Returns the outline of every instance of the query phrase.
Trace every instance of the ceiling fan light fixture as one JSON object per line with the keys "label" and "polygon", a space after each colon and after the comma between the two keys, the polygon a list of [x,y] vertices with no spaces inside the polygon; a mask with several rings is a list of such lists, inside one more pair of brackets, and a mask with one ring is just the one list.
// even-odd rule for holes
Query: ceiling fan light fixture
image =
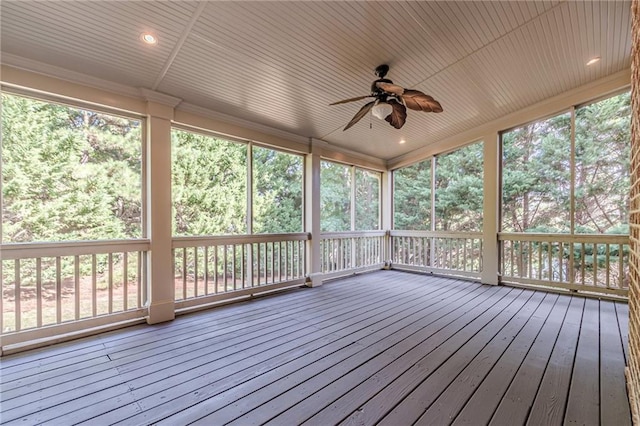
{"label": "ceiling fan light fixture", "polygon": [[377,118],[381,120],[383,120],[393,112],[393,107],[389,104],[386,102],[381,101],[374,105],[372,109],[371,110],[372,115]]}

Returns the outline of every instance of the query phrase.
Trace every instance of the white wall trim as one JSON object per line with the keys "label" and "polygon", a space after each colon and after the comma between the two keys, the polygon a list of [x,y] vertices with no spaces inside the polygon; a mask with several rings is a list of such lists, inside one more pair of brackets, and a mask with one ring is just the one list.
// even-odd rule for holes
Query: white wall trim
{"label": "white wall trim", "polygon": [[14,68],[55,78],[73,83],[84,85],[122,95],[132,97],[139,97],[139,91],[134,87],[129,86],[102,79],[96,77],[55,66],[3,52],[0,58],[0,63]]}
{"label": "white wall trim", "polygon": [[321,149],[322,153],[321,152],[322,157],[351,165],[359,166],[383,172],[387,170],[387,164],[385,160],[375,157],[333,145],[323,140],[312,138],[311,140],[313,145]]}
{"label": "white wall trim", "polygon": [[174,108],[182,101],[182,99],[159,92],[152,90],[144,88],[140,88],[139,91],[142,98],[149,102],[153,102],[158,103]]}

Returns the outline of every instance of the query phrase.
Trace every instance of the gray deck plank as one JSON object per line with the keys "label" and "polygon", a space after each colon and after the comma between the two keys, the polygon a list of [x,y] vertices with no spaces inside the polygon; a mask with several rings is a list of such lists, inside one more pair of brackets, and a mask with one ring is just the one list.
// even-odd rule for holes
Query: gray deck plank
{"label": "gray deck plank", "polygon": [[[631,424],[630,406],[628,402],[624,369],[624,358],[623,349],[618,329],[618,325],[614,302],[600,301],[600,408],[601,424],[622,426]],[[616,332],[612,333],[613,328]]]}
{"label": "gray deck plank", "polygon": [[425,412],[416,424],[440,424],[449,423],[459,415],[464,420],[468,413],[473,416],[469,418],[471,424],[488,423],[512,380],[543,327],[551,315],[560,317],[555,320],[559,323],[564,314],[569,300],[562,298],[559,303],[562,305],[560,310],[556,309],[558,303],[558,295],[547,294],[543,302],[516,334],[506,330],[501,331],[463,371]]}
{"label": "gray deck plank", "polygon": [[[466,343],[479,333],[481,333],[483,328],[491,324],[494,320],[498,323],[509,319],[517,313],[535,293],[526,291],[507,290],[510,291],[497,303],[468,323],[456,324],[457,329],[443,330],[447,337],[446,344],[442,344],[425,356],[421,354],[413,354],[406,364],[410,367],[403,366],[403,371],[393,377],[392,381],[373,397],[364,403],[347,418],[343,423],[372,424],[377,423],[400,403],[421,383],[432,374]],[[311,419],[313,423],[320,422],[321,418]],[[504,289],[500,289],[500,294],[504,295]]]}
{"label": "gray deck plank", "polygon": [[[91,389],[96,389],[94,382],[89,381],[88,388],[81,386],[74,387],[66,392],[62,392],[61,386],[56,386],[49,388],[45,394],[38,400],[38,406],[42,409],[48,408],[56,412],[56,407],[65,400],[72,400],[76,398],[87,398],[96,401],[104,401],[99,394],[106,393],[110,398],[114,398],[108,388],[111,385],[117,385],[129,380],[133,382],[135,379],[152,380],[152,376],[146,375],[146,373],[155,371],[155,375],[163,378],[168,374],[170,369],[176,367],[174,359],[169,359],[163,364],[162,362],[150,364],[151,360],[148,358],[142,362],[147,366],[131,372],[131,374],[119,372],[119,374],[113,376],[111,382],[107,381],[103,381],[102,386],[107,389],[103,392],[93,393],[86,390]],[[27,402],[21,401],[8,401],[8,409],[4,408],[4,415],[8,418],[12,418],[16,415],[22,415],[32,407],[34,403],[27,397]],[[180,365],[181,368],[188,368],[194,361],[190,360]],[[304,324],[297,325],[299,335],[303,333]],[[377,294],[374,296],[382,303],[386,298]],[[262,341],[255,339],[248,344],[254,346]],[[211,351],[219,351],[220,348],[214,348],[204,349]],[[189,355],[194,355],[194,352],[190,352]],[[349,306],[344,309],[349,310]],[[262,336],[263,340],[267,337]]]}
{"label": "gray deck plank", "polygon": [[562,325],[570,310],[578,308],[581,313],[582,306],[577,307],[576,298],[561,297],[550,316],[544,324],[542,329],[525,358],[521,367],[517,372],[493,416],[492,424],[509,424],[514,425],[525,424],[531,407],[541,382],[554,346],[556,345]]}
{"label": "gray deck plank", "polygon": [[[308,424],[321,423],[331,424],[337,423],[359,408],[363,404],[391,384],[412,366],[424,361],[437,348],[457,333],[459,329],[470,323],[465,316],[457,316],[454,321],[441,328],[435,335],[409,348],[407,352],[379,371],[362,381],[361,379],[356,380],[351,374],[345,376],[334,382],[322,391],[326,406],[307,421]],[[304,412],[308,404],[305,400],[303,403],[281,416],[274,419],[274,423],[279,420],[286,421],[295,411]],[[477,305],[474,312],[468,312],[479,317],[487,310],[486,306]],[[325,402],[336,397],[331,393],[335,393],[341,396],[329,405]],[[492,300],[497,303],[498,297],[503,297],[508,294],[503,291],[501,296],[492,296]],[[437,359],[445,359],[444,355],[441,350],[441,356],[433,359],[433,364],[437,364]],[[498,303],[497,308],[504,305]]]}
{"label": "gray deck plank", "polygon": [[629,316],[629,307],[627,303],[615,302],[615,308],[617,316],[620,333],[621,340],[622,342],[625,360],[625,364],[628,365],[629,361],[628,345],[629,339],[629,326],[628,322]]}
{"label": "gray deck plank", "polygon": [[548,363],[541,383],[533,403],[527,422],[530,426],[545,425],[561,425],[563,421],[569,389],[571,382],[571,376],[584,309],[585,299],[577,297],[573,299]]}
{"label": "gray deck plank", "polygon": [[[374,323],[395,303],[399,306],[420,294],[420,288],[413,288],[409,282],[406,291],[393,290],[397,293],[392,297],[374,293],[368,297],[357,296],[358,302],[354,301],[320,322],[327,323],[322,327],[304,323],[296,326],[295,331],[270,339],[266,336],[248,341],[241,345],[234,345],[222,351],[214,347],[196,358],[192,352],[183,362],[173,364],[155,363],[146,367],[149,371],[141,369],[122,374],[117,379],[126,379],[132,392],[137,398],[136,404],[142,411],[149,410],[153,416],[164,410],[176,410],[180,407],[176,404],[168,405],[163,397],[167,388],[173,396],[182,389],[189,399],[193,398],[194,393],[201,397],[210,391],[237,381],[243,382],[255,376],[255,368],[270,369],[279,362],[286,362],[303,357],[310,349],[328,344],[339,337],[340,330],[350,327],[364,327],[369,323],[365,319]],[[67,423],[83,420],[101,415],[109,416],[118,415],[123,411],[129,412],[128,407],[122,408],[117,400],[112,397],[107,400],[102,400],[98,408],[83,409],[68,413],[58,413],[59,420]],[[345,319],[354,317],[353,311],[359,303],[363,303],[369,311],[365,313],[360,312],[358,317],[345,323]],[[313,317],[315,312],[307,310],[304,314]],[[199,391],[193,391],[201,387],[207,388]],[[162,404],[160,411],[156,408],[158,404]]]}
{"label": "gray deck plank", "polygon": [[473,419],[473,423],[512,424],[550,425],[573,421],[589,424],[630,424],[623,372],[628,353],[628,305],[618,302],[599,302],[578,297],[496,286],[483,286],[465,281],[394,271],[381,271],[340,279],[312,289],[298,289],[178,317],[175,321],[156,325],[139,325],[45,348],[0,358],[0,414],[3,424],[159,424],[213,423],[254,424],[373,424],[377,422],[443,424]]}
{"label": "gray deck plank", "polygon": [[[320,360],[329,360],[336,362],[362,350],[366,345],[371,344],[384,337],[397,332],[417,318],[428,315],[431,309],[437,310],[436,306],[444,307],[452,301],[450,299],[466,292],[475,293],[477,290],[466,287],[459,291],[454,288],[448,290],[440,297],[436,291],[433,297],[428,301],[418,299],[413,306],[409,304],[396,307],[396,310],[389,310],[387,318],[379,317],[375,324],[360,323],[348,329],[356,330],[349,334],[341,332],[339,338],[327,345],[313,348],[303,357],[276,366],[270,370],[262,369],[260,375],[249,382],[237,380],[226,380],[223,387],[219,387],[215,391],[207,390],[200,391],[197,400],[187,393],[172,403],[181,407],[186,404],[186,408],[167,420],[168,423],[178,423],[183,424],[201,417],[205,413],[213,412],[229,404],[234,403],[239,399],[248,394],[252,394],[273,382],[306,368]],[[172,413],[153,410],[153,421],[160,420]],[[155,402],[148,398],[143,403],[151,408],[162,401],[157,399],[160,394],[155,396]],[[429,307],[426,312],[422,312],[425,306]]]}
{"label": "gray deck plank", "polygon": [[410,424],[420,423],[420,418],[424,412],[450,385],[452,381],[465,371],[471,369],[471,375],[475,374],[476,370],[480,375],[483,367],[474,361],[486,356],[491,359],[488,364],[493,365],[495,359],[512,341],[529,321],[531,317],[542,308],[542,315],[546,316],[554,304],[547,294],[535,293],[520,310],[510,317],[507,317],[500,321],[492,322],[491,326],[485,327],[454,354],[435,372],[417,387],[379,423],[383,425]]}
{"label": "gray deck plank", "polygon": [[469,305],[464,298],[454,299],[447,308],[451,312],[445,315],[441,312],[429,318],[428,322],[405,328],[399,333],[395,333],[383,341],[378,342],[362,351],[363,356],[358,359],[350,359],[328,365],[313,366],[316,374],[310,378],[293,376],[288,378],[289,384],[283,387],[289,390],[274,397],[274,392],[264,395],[264,404],[256,405],[252,394],[244,398],[248,408],[257,407],[240,418],[237,412],[231,412],[227,407],[214,415],[203,418],[202,422],[232,419],[232,424],[250,424],[278,413],[286,412],[272,420],[272,424],[299,424],[308,418],[310,414],[336,399],[343,388],[345,393],[349,388],[371,376],[381,369],[395,361],[411,349],[419,345],[427,346],[428,339],[433,347],[437,346],[435,334],[447,324],[466,316],[473,316],[473,311],[481,311],[482,307],[488,307],[492,299],[488,291],[484,291],[481,295],[471,300],[476,304],[474,309],[465,312],[464,307]]}
{"label": "gray deck plank", "polygon": [[600,384],[598,371],[600,362],[599,323],[599,301],[588,298],[585,302],[585,306],[576,353],[564,422],[566,424],[588,424],[600,418]]}
{"label": "gray deck plank", "polygon": [[[117,366],[120,372],[141,368],[147,364],[178,355],[180,350],[191,352],[197,349],[198,343],[208,345],[224,341],[228,342],[238,335],[250,338],[251,334],[247,330],[260,334],[267,333],[271,327],[275,329],[286,327],[288,323],[298,322],[301,320],[271,313],[267,316],[262,316],[256,319],[250,315],[246,315],[247,321],[243,321],[240,325],[234,324],[230,326],[216,321],[211,321],[202,316],[198,322],[188,321],[189,326],[198,329],[187,334],[188,329],[181,327],[175,327],[172,334],[163,333],[159,340],[159,347],[152,350],[153,354],[152,359],[147,355],[141,357],[135,352],[127,356],[114,356],[114,352],[120,354],[129,347],[128,343],[123,345],[122,349],[109,352],[107,360],[114,361],[107,364],[103,369],[107,369]],[[60,381],[60,377],[65,378],[70,368],[78,367],[78,370],[84,366],[81,361],[69,367],[67,359],[67,368],[54,368],[36,374],[32,373],[18,382],[10,381],[3,385],[3,399],[9,399],[4,394],[15,387],[35,383],[42,388],[47,380],[59,386],[67,380]],[[338,304],[345,305],[343,293],[338,292],[337,296],[333,300],[325,299],[324,303],[312,305],[298,303],[295,309],[291,309],[291,316],[302,310],[316,309],[315,313],[327,307],[332,309]],[[95,362],[96,358],[84,362]],[[351,296],[357,296],[357,289]],[[102,362],[108,353],[104,352]],[[72,379],[80,378],[76,375]],[[91,376],[86,379],[91,381]],[[88,369],[82,372],[90,372]],[[135,359],[141,361],[136,363]]]}

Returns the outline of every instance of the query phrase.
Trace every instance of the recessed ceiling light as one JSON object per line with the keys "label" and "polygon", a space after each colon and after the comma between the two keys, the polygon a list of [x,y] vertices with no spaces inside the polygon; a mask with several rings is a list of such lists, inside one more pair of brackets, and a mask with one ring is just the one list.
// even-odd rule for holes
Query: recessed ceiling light
{"label": "recessed ceiling light", "polygon": [[141,36],[141,40],[146,43],[152,45],[157,44],[157,38],[153,35],[149,33],[143,33]]}
{"label": "recessed ceiling light", "polygon": [[601,57],[597,56],[589,60],[586,64],[588,66],[590,66],[600,61],[601,59]]}
{"label": "recessed ceiling light", "polygon": [[405,144],[406,142],[406,140],[402,139],[398,142],[401,144]]}

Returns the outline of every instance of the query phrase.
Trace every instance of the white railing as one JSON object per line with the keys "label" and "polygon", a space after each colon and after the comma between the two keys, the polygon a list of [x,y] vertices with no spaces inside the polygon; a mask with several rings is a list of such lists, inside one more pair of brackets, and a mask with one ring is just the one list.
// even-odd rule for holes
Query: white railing
{"label": "white railing", "polygon": [[391,259],[393,268],[431,272],[439,274],[479,278],[482,270],[482,258],[483,242],[482,233],[478,232],[414,231],[394,230],[390,232],[392,240],[391,245]]}
{"label": "white railing", "polygon": [[388,234],[384,231],[355,231],[351,232],[326,232],[321,234],[320,252],[321,260],[321,270],[325,278],[329,278],[357,271],[380,269],[385,265],[385,243]]}
{"label": "white railing", "polygon": [[144,317],[147,296],[145,290],[146,253],[149,249],[149,240],[118,240],[110,241],[44,243],[19,243],[2,245],[2,294],[0,312],[0,328],[5,345],[15,342],[30,340],[49,334],[64,333],[125,320]]}
{"label": "white railing", "polygon": [[174,266],[175,300],[177,309],[194,306],[222,299],[304,283],[306,275],[306,243],[309,238],[308,233],[294,233],[290,234],[272,234],[204,237],[175,237],[172,244]]}
{"label": "white railing", "polygon": [[500,269],[502,282],[508,282],[560,288],[577,291],[613,294],[626,297],[628,293],[629,281],[629,237],[625,235],[586,235],[511,233],[501,233],[499,236],[501,255]]}

